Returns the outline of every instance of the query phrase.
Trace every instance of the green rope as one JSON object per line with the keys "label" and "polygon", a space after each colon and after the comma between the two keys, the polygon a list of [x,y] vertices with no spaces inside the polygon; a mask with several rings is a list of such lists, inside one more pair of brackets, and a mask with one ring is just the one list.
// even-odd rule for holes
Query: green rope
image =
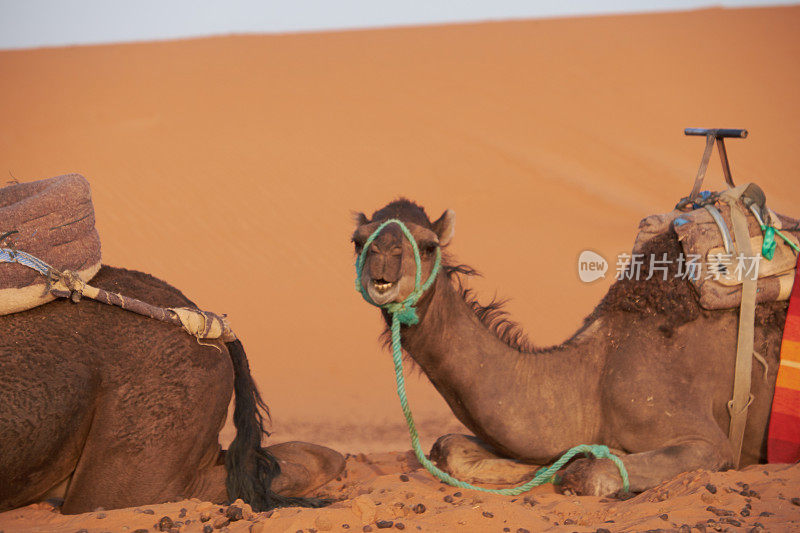
{"label": "green rope", "polygon": [[392,316],[391,328],[392,352],[396,378],[397,390],[404,416],[408,426],[414,453],[419,462],[436,478],[452,486],[497,494],[514,496],[526,492],[535,487],[553,480],[557,471],[576,455],[580,453],[591,454],[598,458],[610,459],[618,468],[622,478],[624,491],[629,491],[629,478],[625,467],[621,459],[610,452],[609,448],[603,445],[579,445],[570,449],[549,467],[539,469],[531,480],[519,486],[505,489],[491,489],[477,486],[458,480],[440,469],[425,456],[407,399],[402,362],[401,324],[410,325],[416,324],[419,320],[414,306],[423,293],[431,286],[440,269],[441,253],[437,247],[435,262],[431,273],[425,283],[421,284],[421,261],[418,246],[413,236],[403,222],[397,219],[390,219],[380,225],[370,236],[365,243],[356,263],[356,289],[368,303],[377,306],[361,283],[363,266],[369,246],[385,227],[390,224],[397,224],[412,246],[416,268],[414,290],[402,303],[390,303],[379,306],[388,311]]}
{"label": "green rope", "polygon": [[775,239],[776,234],[782,238],[789,246],[797,252],[800,253],[800,248],[778,229],[772,226],[761,225],[761,229],[764,233],[763,245],[762,246],[762,256],[769,260],[773,259],[777,243]]}

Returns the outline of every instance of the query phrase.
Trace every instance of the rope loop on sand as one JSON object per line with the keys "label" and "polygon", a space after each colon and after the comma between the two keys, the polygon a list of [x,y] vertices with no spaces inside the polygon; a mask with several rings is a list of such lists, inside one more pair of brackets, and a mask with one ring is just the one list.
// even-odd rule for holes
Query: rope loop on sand
{"label": "rope loop on sand", "polygon": [[[403,222],[397,219],[391,219],[384,222],[370,235],[356,261],[356,289],[368,303],[386,310],[392,315],[391,330],[392,357],[394,363],[397,391],[401,406],[409,431],[413,450],[417,459],[431,475],[443,482],[455,487],[503,495],[515,496],[528,491],[534,487],[553,481],[557,472],[578,453],[590,454],[600,459],[609,459],[618,467],[623,483],[623,490],[629,491],[629,479],[627,471],[621,459],[612,453],[606,445],[579,445],[570,449],[551,465],[538,470],[530,481],[516,487],[501,489],[494,489],[476,486],[457,479],[437,467],[424,455],[407,397],[402,362],[401,325],[413,325],[419,322],[415,305],[424,292],[432,285],[440,269],[441,253],[437,246],[435,263],[428,279],[422,284],[421,260],[417,243],[410,231]],[[397,224],[412,246],[416,268],[415,279],[415,289],[406,299],[399,303],[393,302],[381,305],[376,304],[370,297],[362,282],[362,272],[369,246],[388,224]]]}

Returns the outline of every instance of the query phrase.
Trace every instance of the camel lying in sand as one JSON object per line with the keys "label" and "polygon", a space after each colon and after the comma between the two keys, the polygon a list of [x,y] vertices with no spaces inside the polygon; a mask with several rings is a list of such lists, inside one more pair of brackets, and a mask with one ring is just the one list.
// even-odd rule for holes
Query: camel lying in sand
{"label": "camel lying in sand", "polygon": [[[74,513],[151,504],[192,497],[218,502],[242,498],[258,512],[282,505],[319,505],[317,500],[299,497],[337,476],[344,469],[344,457],[331,449],[306,443],[286,443],[262,449],[261,442],[268,413],[250,374],[247,358],[240,342],[202,344],[179,328],[87,299],[77,304],[62,300],[0,318],[0,512],[53,496],[64,498],[62,512]],[[194,307],[177,289],[147,274],[104,266],[93,280],[92,285],[166,307]],[[234,390],[236,438],[226,452],[221,451],[218,438]]]}
{"label": "camel lying in sand", "polygon": [[[726,405],[733,389],[738,317],[737,310],[706,311],[700,307],[688,280],[674,277],[617,281],[575,335],[555,347],[539,348],[529,343],[516,325],[508,321],[497,303],[481,307],[459,283],[459,276],[474,272],[445,258],[438,276],[417,304],[418,324],[401,328],[403,350],[421,367],[460,421],[478,437],[445,435],[433,446],[432,457],[444,470],[467,482],[516,483],[531,478],[538,465],[551,463],[568,449],[579,444],[604,444],[623,453],[632,492],[643,491],[682,472],[697,469],[720,470],[735,464],[727,433],[730,420]],[[767,428],[777,371],[786,301],[757,305],[754,349],[764,357],[766,365],[754,365],[750,406],[741,459],[742,466],[765,460]],[[412,247],[397,225],[391,223],[376,237],[366,255],[360,282],[376,305],[402,301],[413,291],[416,267]],[[449,210],[432,223],[422,208],[407,200],[394,201],[368,217],[359,213],[353,240],[357,254],[382,222],[396,217],[408,227],[418,244],[422,261],[422,280],[429,278],[437,248],[447,246],[454,233],[455,214]],[[580,494],[611,495],[624,486],[617,468],[609,459],[585,459],[572,461],[563,475],[563,487]],[[673,232],[651,240],[644,252],[676,258],[681,249]],[[382,310],[388,325],[391,316]]]}

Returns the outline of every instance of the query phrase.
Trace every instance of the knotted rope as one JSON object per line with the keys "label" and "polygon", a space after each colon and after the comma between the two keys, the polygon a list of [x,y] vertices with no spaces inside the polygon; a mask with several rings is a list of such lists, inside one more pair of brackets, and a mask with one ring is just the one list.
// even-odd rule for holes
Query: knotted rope
{"label": "knotted rope", "polygon": [[83,296],[102,303],[119,307],[137,314],[182,327],[185,331],[199,340],[210,339],[220,339],[226,342],[234,341],[236,337],[229,325],[225,316],[206,311],[186,307],[176,308],[163,308],[126,296],[94,287],[83,281],[77,273],[69,270],[59,271],[40,259],[28,253],[8,248],[0,248],[0,263],[15,263],[37,271],[47,280],[45,291],[58,298],[68,298],[77,303]]}
{"label": "knotted rope", "polygon": [[[598,458],[610,459],[618,467],[623,483],[623,489],[629,492],[629,479],[625,466],[620,458],[611,453],[608,447],[603,445],[579,445],[570,449],[549,467],[539,469],[531,480],[516,487],[501,489],[492,489],[473,485],[457,479],[440,469],[427,458],[422,450],[419,437],[407,399],[402,362],[401,325],[413,325],[419,322],[415,305],[424,292],[433,284],[441,266],[441,250],[437,247],[434,265],[428,279],[422,284],[421,279],[422,275],[421,258],[416,240],[403,222],[397,219],[389,219],[383,223],[370,235],[356,261],[356,289],[368,303],[384,309],[392,315],[391,329],[392,351],[398,395],[403,413],[409,429],[413,451],[417,459],[432,476],[452,486],[497,494],[514,496],[526,492],[535,487],[551,481],[559,470],[578,453],[591,454]],[[415,268],[415,287],[413,292],[400,303],[392,302],[381,305],[376,304],[369,296],[368,292],[362,283],[362,271],[370,245],[385,227],[390,224],[397,224],[411,245],[414,253]]]}

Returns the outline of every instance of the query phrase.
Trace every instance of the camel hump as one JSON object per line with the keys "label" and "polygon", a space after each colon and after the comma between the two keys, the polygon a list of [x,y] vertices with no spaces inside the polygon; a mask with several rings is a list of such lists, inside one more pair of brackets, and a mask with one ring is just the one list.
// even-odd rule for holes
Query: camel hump
{"label": "camel hump", "polygon": [[76,272],[85,281],[89,281],[99,270],[101,262],[101,250],[100,239],[95,226],[95,216],[89,183],[81,174],[69,174],[25,183],[13,183],[0,189],[0,315],[22,311],[51,301],[53,297],[46,290],[46,280],[39,272],[13,261],[14,251],[21,251],[32,255],[61,271],[68,270]]}

